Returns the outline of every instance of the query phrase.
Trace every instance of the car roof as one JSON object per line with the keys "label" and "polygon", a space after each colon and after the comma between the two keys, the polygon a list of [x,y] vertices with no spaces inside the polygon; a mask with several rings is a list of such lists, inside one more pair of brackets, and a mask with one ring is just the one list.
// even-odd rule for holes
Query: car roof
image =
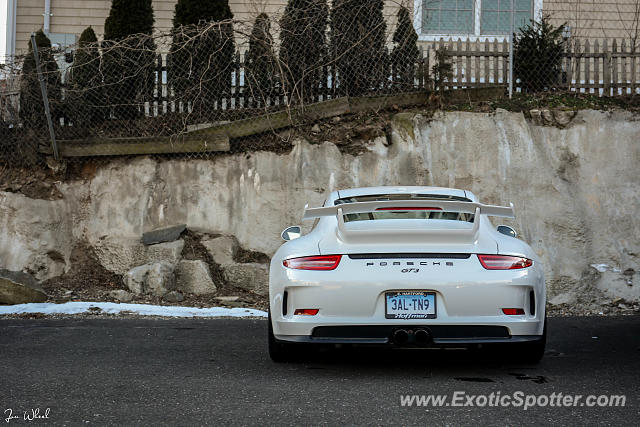
{"label": "car roof", "polygon": [[343,198],[381,194],[423,194],[444,195],[468,198],[472,201],[477,201],[475,195],[471,192],[460,189],[442,187],[422,186],[380,186],[378,187],[366,187],[338,190],[336,193],[336,198]]}

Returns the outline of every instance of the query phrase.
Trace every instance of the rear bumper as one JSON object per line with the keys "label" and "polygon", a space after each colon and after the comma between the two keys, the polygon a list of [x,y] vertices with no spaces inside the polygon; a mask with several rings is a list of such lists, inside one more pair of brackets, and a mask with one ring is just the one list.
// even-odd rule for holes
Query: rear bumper
{"label": "rear bumper", "polygon": [[310,335],[275,335],[276,340],[283,342],[330,344],[376,344],[380,345],[391,344],[393,332],[399,329],[413,330],[422,329],[427,330],[431,337],[429,345],[443,346],[464,344],[509,343],[530,342],[540,340],[542,335],[511,335],[509,330],[506,326],[486,325],[417,325],[361,325],[339,326],[320,326],[313,328]]}
{"label": "rear bumper", "polygon": [[[299,343],[326,344],[357,344],[380,345],[389,345],[393,344],[390,338],[316,338],[308,336],[284,336],[282,337],[276,337],[276,341],[282,342]],[[429,346],[448,346],[467,345],[480,344],[503,343],[511,343],[534,342],[540,340],[541,336],[514,336],[507,338],[488,338],[468,339],[462,338],[458,339],[454,338],[448,339],[444,338],[438,339],[434,339]]]}
{"label": "rear bumper", "polygon": [[[472,343],[534,341],[543,334],[546,295],[541,267],[535,264],[526,270],[485,270],[475,256],[462,259],[447,258],[422,260],[393,258],[389,260],[343,258],[337,269],[330,271],[314,271],[287,269],[276,263],[272,265],[270,279],[270,308],[274,335],[278,340],[291,342],[360,343],[386,344],[393,330],[401,328],[419,328],[430,329],[434,344],[461,344]],[[386,293],[397,290],[434,292],[436,318],[422,319],[386,319]],[[524,315],[505,315],[501,308],[523,308]],[[317,315],[310,316],[294,314],[296,309],[319,309]]]}

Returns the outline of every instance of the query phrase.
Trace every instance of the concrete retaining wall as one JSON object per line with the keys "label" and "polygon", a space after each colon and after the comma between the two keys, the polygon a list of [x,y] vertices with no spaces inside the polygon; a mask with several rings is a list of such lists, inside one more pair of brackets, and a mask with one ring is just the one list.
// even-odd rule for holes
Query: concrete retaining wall
{"label": "concrete retaining wall", "polygon": [[102,265],[119,274],[141,263],[139,254],[145,251],[139,240],[143,232],[159,227],[185,223],[191,230],[234,235],[245,249],[272,254],[280,243],[279,233],[285,226],[299,223],[304,204],[319,205],[331,189],[375,185],[434,185],[470,189],[485,203],[514,203],[517,217],[511,225],[532,245],[545,262],[551,302],[598,301],[602,298],[636,300],[640,299],[640,167],[640,122],[629,113],[582,111],[564,128],[531,124],[522,114],[499,111],[494,114],[455,112],[439,113],[432,118],[402,112],[392,122],[391,144],[383,137],[369,142],[366,151],[356,157],[341,153],[334,143],[312,144],[298,140],[290,153],[284,155],[267,152],[224,156],[211,160],[175,160],[157,161],[146,158],[114,161],[99,169],[93,179],[56,184],[63,198],[55,201],[34,200],[17,193],[0,192],[0,268],[29,271],[42,280],[68,271],[71,251],[76,242],[85,241],[93,247]]}

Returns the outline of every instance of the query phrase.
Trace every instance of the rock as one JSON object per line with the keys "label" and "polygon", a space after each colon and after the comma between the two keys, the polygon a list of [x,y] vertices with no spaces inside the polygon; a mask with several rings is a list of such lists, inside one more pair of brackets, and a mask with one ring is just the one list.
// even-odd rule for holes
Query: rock
{"label": "rock", "polygon": [[237,301],[230,301],[222,302],[221,300],[221,304],[224,306],[232,308],[240,308],[245,306],[243,302]]}
{"label": "rock", "polygon": [[164,260],[167,261],[173,265],[176,265],[181,258],[182,251],[184,247],[184,240],[178,240],[171,242],[156,244],[146,247],[146,261],[151,262]]}
{"label": "rock", "polygon": [[130,291],[136,294],[151,294],[157,296],[162,296],[175,288],[175,283],[174,268],[172,264],[166,261],[160,261],[136,267],[132,269],[124,275],[123,281]]}
{"label": "rock", "polygon": [[293,134],[292,129],[288,128],[288,129],[283,130],[276,133],[276,136],[280,139],[284,141],[288,141],[291,139],[292,135]]}
{"label": "rock", "polygon": [[629,268],[623,271],[623,275],[628,276],[633,276],[635,274],[635,270],[633,268]]}
{"label": "rock", "polygon": [[315,125],[311,128],[311,132],[314,133],[320,133],[321,131],[321,129],[319,125],[317,124],[313,124]]}
{"label": "rock", "polygon": [[147,274],[149,267],[148,265],[143,265],[134,268],[127,272],[123,277],[123,281],[129,290],[135,294],[139,295],[144,293],[144,288]]}
{"label": "rock", "polygon": [[577,114],[576,111],[555,109],[556,110],[542,109],[531,109],[529,112],[532,122],[537,125],[542,126],[550,126],[554,125],[563,128],[569,124]]}
{"label": "rock", "polygon": [[67,164],[66,160],[62,159],[58,160],[55,160],[55,158],[51,156],[47,156],[46,159],[46,164],[49,169],[56,175],[61,175],[65,173],[67,168]]}
{"label": "rock", "polygon": [[336,124],[341,122],[342,118],[340,116],[336,116],[334,117],[333,117],[331,121],[332,121],[332,123]]}
{"label": "rock", "polygon": [[118,300],[116,301],[127,303],[132,301],[133,297],[133,295],[129,292],[125,290],[119,289],[117,290],[113,290],[108,293],[109,297]]}
{"label": "rock", "polygon": [[100,264],[108,270],[117,274],[125,274],[136,266],[140,266],[145,264],[164,260],[169,262],[174,265],[181,259],[181,254],[185,243],[182,239],[171,242],[162,243],[146,246],[135,240],[127,239],[107,238],[95,242],[93,246],[94,252]]}
{"label": "rock", "polygon": [[567,126],[576,115],[576,111],[558,110],[553,110],[553,117],[557,125],[561,127]]}
{"label": "rock", "polygon": [[177,288],[183,292],[196,294],[198,295],[215,293],[217,289],[211,278],[209,269],[206,263],[200,260],[183,260],[179,262],[176,271],[176,278]]}
{"label": "rock", "polygon": [[[222,236],[202,241],[203,244],[216,263],[220,265],[225,280],[229,285],[254,292],[265,296],[268,292],[268,264],[264,264],[255,262],[236,262],[233,255],[242,250],[234,236]],[[237,300],[224,300],[219,300],[229,302]],[[245,253],[250,253],[251,251],[242,251]],[[249,258],[245,261],[254,261]]]}
{"label": "rock", "polygon": [[485,113],[489,113],[493,110],[492,109],[491,105],[487,102],[482,102],[479,106],[480,113],[481,112]]}
{"label": "rock", "polygon": [[234,302],[239,300],[241,298],[238,296],[218,296],[220,297],[215,297],[216,300],[223,302]]}
{"label": "rock", "polygon": [[157,296],[162,296],[171,290],[175,289],[175,284],[176,282],[174,272],[174,266],[168,262],[164,261],[151,264],[147,274],[146,281],[145,292]]}
{"label": "rock", "polygon": [[[539,109],[531,109],[529,112],[532,122],[536,125],[542,125],[541,113]],[[496,111],[500,110],[501,109],[497,109]]]}
{"label": "rock", "polygon": [[180,236],[182,232],[186,229],[186,224],[182,224],[174,226],[158,229],[143,233],[142,238],[142,243],[145,245],[149,245],[166,242],[171,242],[177,240]]}
{"label": "rock", "polygon": [[549,304],[553,305],[570,304],[574,303],[576,300],[576,295],[570,292],[566,292],[568,293],[564,293],[554,296],[555,297],[549,299]]}
{"label": "rock", "polygon": [[230,236],[221,236],[215,238],[203,240],[201,242],[216,263],[221,265],[232,264],[234,263],[233,255],[238,245],[236,239]]}
{"label": "rock", "polygon": [[169,292],[163,297],[165,301],[173,303],[180,302],[184,301],[184,297],[182,293],[174,290]]}
{"label": "rock", "polygon": [[554,123],[554,119],[553,115],[551,111],[547,109],[544,109],[540,111],[543,124],[546,125],[553,125]]}
{"label": "rock", "polygon": [[27,273],[0,269],[0,303],[7,304],[18,304],[36,302],[44,302],[48,297],[33,277]]}
{"label": "rock", "polygon": [[239,288],[254,292],[260,295],[268,295],[268,284],[269,268],[266,264],[252,263],[245,263],[243,264],[236,264],[224,266],[223,271],[224,277],[228,284]]}

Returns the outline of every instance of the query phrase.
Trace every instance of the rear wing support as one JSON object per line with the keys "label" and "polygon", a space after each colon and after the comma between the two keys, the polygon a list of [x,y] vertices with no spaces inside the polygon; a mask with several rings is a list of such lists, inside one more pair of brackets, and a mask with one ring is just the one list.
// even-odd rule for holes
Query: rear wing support
{"label": "rear wing support", "polygon": [[[489,205],[473,202],[425,200],[397,200],[391,201],[356,202],[334,206],[305,209],[303,220],[318,218],[328,216],[336,216],[338,224],[338,236],[341,240],[361,243],[378,242],[382,239],[397,240],[396,239],[450,243],[470,243],[476,241],[480,223],[480,215],[496,216],[514,218],[513,203],[508,207]],[[377,212],[382,210],[388,212],[405,212],[409,210],[432,210],[440,212],[457,212],[475,214],[471,229],[391,229],[351,230],[345,224],[343,216],[347,214]]]}

